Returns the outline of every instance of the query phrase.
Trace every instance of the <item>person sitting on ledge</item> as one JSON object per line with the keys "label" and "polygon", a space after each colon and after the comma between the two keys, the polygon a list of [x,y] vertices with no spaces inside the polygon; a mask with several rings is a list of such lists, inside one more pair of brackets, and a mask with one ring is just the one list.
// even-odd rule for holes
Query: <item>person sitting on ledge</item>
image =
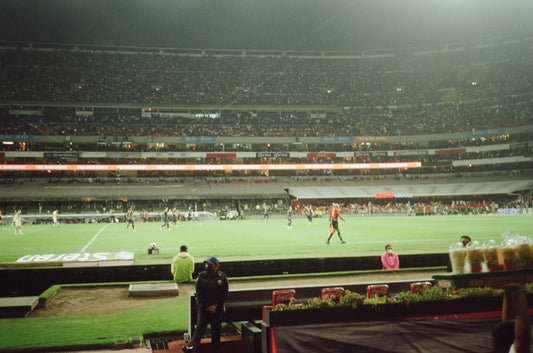
{"label": "person sitting on ledge", "polygon": [[174,281],[178,283],[189,282],[192,278],[193,273],[194,269],[194,258],[188,253],[188,249],[186,245],[182,245],[180,248],[180,252],[173,258],[171,265],[171,272],[173,276]]}
{"label": "person sitting on ledge", "polygon": [[382,268],[385,270],[399,269],[399,259],[398,255],[393,252],[392,247],[389,243],[385,247],[385,253],[381,256]]}

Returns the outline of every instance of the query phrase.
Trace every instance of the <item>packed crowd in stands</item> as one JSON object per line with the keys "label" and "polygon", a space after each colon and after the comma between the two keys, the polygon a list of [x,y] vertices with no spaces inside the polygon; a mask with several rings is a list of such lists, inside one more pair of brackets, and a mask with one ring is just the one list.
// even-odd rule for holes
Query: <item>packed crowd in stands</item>
{"label": "packed crowd in stands", "polygon": [[[366,202],[359,200],[345,200],[341,203],[343,212],[348,214],[363,215],[376,215],[397,214],[401,213],[413,215],[427,215],[431,216],[446,215],[451,215],[492,214],[497,214],[498,208],[527,208],[531,206],[531,196],[519,197],[500,197],[497,199],[465,199],[443,198],[440,200],[426,200],[422,199],[408,200],[381,201],[373,199]],[[317,201],[316,207],[327,210],[328,206],[326,200]]]}
{"label": "packed crowd in stands", "polygon": [[503,103],[489,99],[481,99],[474,102],[448,103],[436,106],[369,107],[344,110],[340,113],[330,113],[319,115],[304,113],[225,112],[218,118],[182,118],[154,117],[148,118],[135,115],[123,115],[110,113],[105,115],[85,117],[71,115],[55,116],[25,116],[14,117],[4,112],[0,117],[3,122],[0,133],[6,134],[91,136],[229,136],[254,137],[258,136],[283,137],[358,136],[388,136],[463,132],[527,125],[532,125],[533,105],[533,91],[515,98],[516,102]]}
{"label": "packed crowd in stands", "polygon": [[104,52],[13,50],[0,51],[0,100],[56,102],[116,103],[158,105],[215,104],[225,107],[236,105],[296,105],[307,106],[330,105],[339,107],[339,112],[326,114],[241,112],[223,110],[219,118],[193,118],[143,117],[139,114],[106,114],[98,116],[22,117],[3,122],[0,134],[128,136],[379,136],[459,132],[532,124],[533,112],[533,78],[530,74],[533,62],[525,53],[484,54],[482,65],[471,57],[471,53],[457,54],[451,58],[445,55],[420,59],[414,64],[408,65],[400,60],[382,62],[378,59],[369,64],[352,60],[308,59],[285,57],[251,57],[180,56],[157,54],[131,54]]}
{"label": "packed crowd in stands", "polygon": [[[237,136],[231,136],[235,142],[223,143],[215,141],[209,142],[184,142],[177,140],[167,143],[141,142],[129,141],[135,139],[127,136],[104,136],[98,137],[94,136],[80,143],[73,139],[67,144],[61,141],[54,142],[34,142],[29,140],[22,143],[16,143],[9,145],[2,145],[2,151],[41,151],[45,150],[64,151],[93,151],[117,153],[146,152],[279,152],[302,151],[302,149],[290,144],[271,141],[272,143],[263,142],[259,143],[250,142],[242,143]],[[392,143],[388,141],[384,142],[344,141],[331,141],[326,144],[322,143],[305,143],[305,152],[327,152],[352,151],[357,152],[407,150],[418,150],[423,148],[418,142],[414,141]],[[443,135],[428,142],[426,147],[432,149],[456,148],[504,144],[517,144],[531,142],[533,133],[527,130],[511,134],[497,133],[489,137],[479,137],[475,138],[469,137],[453,139],[446,139]],[[4,115],[0,112],[0,122],[6,122],[5,126],[0,125],[0,130],[8,136],[17,135],[8,126],[15,120],[24,120],[24,118]],[[63,134],[65,130],[63,125],[55,136],[73,135]],[[47,125],[45,119],[41,119],[43,125]],[[88,138],[87,134],[81,137]],[[31,127],[26,130],[31,132]],[[38,118],[32,118],[33,122]]]}
{"label": "packed crowd in stands", "polygon": [[[493,53],[484,52],[480,58],[472,59],[472,52],[429,58],[410,66],[400,60],[375,61],[362,63],[349,59],[304,59],[296,57],[187,56],[156,54],[127,54],[114,52],[11,50],[3,51],[1,57],[3,84],[1,91],[1,99],[56,102],[107,102],[169,104],[242,104],[371,106],[441,104],[443,96],[455,90],[461,97],[461,101],[500,96],[507,97],[533,90],[531,77],[525,74],[531,66],[528,45],[524,44],[507,53],[506,61],[501,59],[501,52]],[[487,64],[478,66],[478,60],[482,60]]]}
{"label": "packed crowd in stands", "polygon": [[0,185],[13,185],[26,183],[49,184],[90,184],[109,185],[132,184],[181,184],[185,183],[196,184],[200,183],[211,184],[232,184],[253,183],[257,184],[274,183],[297,183],[330,184],[352,182],[366,182],[387,181],[393,183],[404,181],[410,182],[427,181],[433,181],[438,182],[471,180],[471,178],[520,177],[530,176],[532,172],[530,168],[514,165],[505,169],[492,166],[477,168],[466,167],[450,169],[438,169],[430,168],[432,172],[424,171],[410,171],[394,169],[388,170],[358,171],[349,171],[342,173],[333,173],[329,170],[322,170],[297,173],[287,171],[268,174],[264,173],[238,173],[228,174],[217,172],[139,172],[134,175],[130,173],[123,173],[109,172],[105,177],[102,172],[86,171],[67,172],[61,171],[55,171],[51,173],[47,171],[30,172],[0,171]]}
{"label": "packed crowd in stands", "polygon": [[[191,210],[222,215],[230,211],[237,211],[245,217],[256,216],[263,216],[265,207],[268,206],[271,216],[280,216],[285,217],[289,204],[288,200],[276,199],[221,200],[214,199],[197,201],[183,200],[152,200],[122,201],[100,201],[26,202],[20,203],[4,202],[0,203],[0,208],[6,212],[16,208],[21,208],[24,214],[48,214],[56,208],[63,214],[91,213],[110,214],[123,213],[132,206],[140,216],[146,212],[157,212],[169,207],[183,213]],[[381,215],[395,215],[400,214],[424,216],[497,214],[498,209],[509,208],[527,209],[533,206],[533,201],[531,195],[494,195],[470,198],[456,197],[402,199],[383,200],[375,199],[352,199],[334,200],[340,204],[340,211],[346,215],[364,216]],[[315,217],[327,216],[332,200],[313,199],[311,200],[297,200],[292,205],[296,215],[304,216],[304,209],[309,206],[314,210]]]}
{"label": "packed crowd in stands", "polygon": [[[355,60],[322,58],[239,56],[202,56],[67,50],[0,49],[0,101],[37,101],[59,105],[35,115],[16,114],[5,108],[0,110],[0,135],[86,136],[110,137],[118,142],[129,136],[272,137],[379,136],[412,135],[478,131],[533,124],[533,62],[527,46],[518,45],[510,50],[478,51],[404,58]],[[51,175],[46,172],[1,172],[2,183],[19,183],[22,179],[63,183],[77,183],[81,178],[102,183],[148,182],[180,182],[197,176],[208,182],[276,182],[282,179],[339,181],[343,180],[442,178],[460,178],[466,175],[501,175],[501,165],[486,165],[451,168],[451,161],[460,160],[531,155],[531,133],[463,141],[449,140],[441,143],[440,147],[449,147],[527,142],[517,147],[480,152],[437,155],[376,155],[347,158],[246,158],[238,163],[353,163],[421,161],[427,170],[399,170],[341,171],[321,170],[296,173],[292,171],[216,173],[163,172],[111,173],[105,177],[94,172],[78,172],[74,175],[58,171]],[[79,145],[75,143],[50,145],[28,142],[23,144],[4,145],[3,150],[48,151],[166,151],[223,150],[222,144],[165,144],[161,147],[142,144]],[[146,159],[126,157],[89,159],[80,157],[74,162],[58,157],[19,157],[6,163],[151,164],[208,164],[237,163],[232,160],[218,158],[186,159],[182,158]],[[421,148],[418,144],[338,143],[333,147],[338,151],[389,151]],[[61,102],[80,103],[88,108],[93,103],[120,103],[123,108],[84,111],[79,116],[73,108],[61,108]],[[156,106],[163,104],[178,107],[182,113],[174,115],[151,113],[142,115],[141,108],[127,108],[136,103]],[[253,147],[226,145],[226,151],[254,150],[285,151],[289,146],[281,144],[270,147],[258,144]],[[233,105],[280,105],[280,111],[236,110]],[[503,171],[507,175],[518,175],[529,172],[526,164],[511,164]],[[216,116],[205,114],[213,104],[221,106]],[[207,107],[191,111],[184,108],[188,103]],[[290,106],[310,107],[304,111],[291,111]],[[324,146],[318,145],[307,149],[321,151]],[[321,111],[319,105],[329,105]]]}

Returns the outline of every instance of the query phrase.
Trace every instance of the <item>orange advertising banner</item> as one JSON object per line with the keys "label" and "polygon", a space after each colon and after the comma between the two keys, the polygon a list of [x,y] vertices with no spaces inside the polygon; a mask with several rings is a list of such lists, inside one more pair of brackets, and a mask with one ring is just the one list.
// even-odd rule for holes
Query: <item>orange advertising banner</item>
{"label": "orange advertising banner", "polygon": [[261,170],[319,170],[332,169],[339,170],[362,169],[400,169],[421,168],[421,162],[402,162],[398,163],[345,163],[323,164],[118,164],[106,165],[46,164],[0,164],[0,170],[5,171],[107,171],[126,171],[130,170],[135,171],[228,171]]}

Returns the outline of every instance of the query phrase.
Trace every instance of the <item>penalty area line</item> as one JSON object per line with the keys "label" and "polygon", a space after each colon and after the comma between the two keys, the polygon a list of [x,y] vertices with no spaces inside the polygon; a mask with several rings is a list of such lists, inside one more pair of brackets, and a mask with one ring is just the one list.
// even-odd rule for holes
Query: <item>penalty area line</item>
{"label": "penalty area line", "polygon": [[86,250],[100,234],[112,223],[108,223],[98,231],[95,235],[80,251],[80,253],[85,252]]}

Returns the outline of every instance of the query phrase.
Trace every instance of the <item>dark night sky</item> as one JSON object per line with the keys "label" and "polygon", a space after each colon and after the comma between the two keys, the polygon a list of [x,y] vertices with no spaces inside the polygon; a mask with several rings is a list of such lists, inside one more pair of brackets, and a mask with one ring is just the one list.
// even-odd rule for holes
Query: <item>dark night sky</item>
{"label": "dark night sky", "polygon": [[0,0],[0,41],[21,41],[123,45],[184,48],[313,50],[350,50],[418,47],[521,35],[533,36],[533,0],[270,0]]}

